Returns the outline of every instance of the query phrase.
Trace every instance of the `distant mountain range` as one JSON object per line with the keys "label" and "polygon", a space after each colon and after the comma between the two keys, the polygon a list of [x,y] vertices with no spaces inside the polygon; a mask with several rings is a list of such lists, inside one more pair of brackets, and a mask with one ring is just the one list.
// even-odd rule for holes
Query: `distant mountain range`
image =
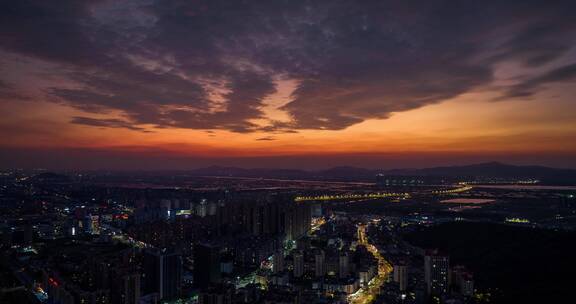
{"label": "distant mountain range", "polygon": [[490,162],[478,164],[461,166],[438,167],[419,169],[410,169],[376,170],[352,167],[335,167],[330,169],[317,171],[310,171],[291,169],[248,169],[233,167],[223,167],[215,166],[198,169],[190,171],[189,174],[196,176],[219,176],[265,178],[288,179],[308,179],[373,181],[376,174],[403,176],[432,176],[455,177],[484,177],[507,178],[533,178],[540,179],[543,183],[570,184],[576,184],[576,170],[570,169],[561,169],[538,166],[520,166],[505,164],[497,162]]}
{"label": "distant mountain range", "polygon": [[389,174],[408,175],[441,176],[473,176],[490,177],[513,178],[556,178],[565,179],[576,178],[576,170],[570,169],[561,169],[539,166],[518,166],[495,162],[477,164],[462,166],[455,166],[439,167],[411,170],[391,170],[386,172]]}

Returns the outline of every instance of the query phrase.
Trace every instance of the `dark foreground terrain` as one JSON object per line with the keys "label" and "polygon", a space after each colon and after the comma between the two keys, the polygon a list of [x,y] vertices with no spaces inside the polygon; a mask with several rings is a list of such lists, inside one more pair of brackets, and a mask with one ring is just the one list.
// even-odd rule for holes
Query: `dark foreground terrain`
{"label": "dark foreground terrain", "polygon": [[474,272],[477,286],[485,290],[489,288],[494,291],[492,295],[493,302],[500,303],[569,303],[574,297],[574,288],[576,265],[576,233],[526,228],[493,224],[467,223],[448,223],[416,231],[405,236],[408,241],[423,248],[437,248],[450,255],[452,265],[461,264],[466,266]]}

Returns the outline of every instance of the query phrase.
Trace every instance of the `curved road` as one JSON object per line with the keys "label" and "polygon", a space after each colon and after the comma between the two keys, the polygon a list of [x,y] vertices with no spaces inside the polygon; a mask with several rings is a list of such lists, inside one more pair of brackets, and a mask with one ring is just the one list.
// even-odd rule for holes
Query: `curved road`
{"label": "curved road", "polygon": [[358,240],[360,245],[365,246],[368,251],[378,260],[378,274],[370,281],[367,289],[361,289],[357,292],[349,296],[348,302],[354,304],[367,304],[373,302],[380,291],[380,289],[385,282],[386,278],[392,271],[392,267],[389,262],[385,260],[376,247],[372,244],[370,244],[366,235],[366,224],[360,224],[358,227]]}

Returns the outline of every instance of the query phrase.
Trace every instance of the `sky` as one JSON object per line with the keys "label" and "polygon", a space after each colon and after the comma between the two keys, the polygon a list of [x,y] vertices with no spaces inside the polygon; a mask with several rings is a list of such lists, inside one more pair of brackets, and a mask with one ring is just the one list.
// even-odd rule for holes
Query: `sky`
{"label": "sky", "polygon": [[250,0],[143,0],[49,1],[1,0],[0,13],[0,168],[96,169],[186,169],[213,165],[315,169],[337,166],[356,166],[374,168],[426,167],[494,161],[576,168],[576,39],[575,2],[558,0],[440,1]]}

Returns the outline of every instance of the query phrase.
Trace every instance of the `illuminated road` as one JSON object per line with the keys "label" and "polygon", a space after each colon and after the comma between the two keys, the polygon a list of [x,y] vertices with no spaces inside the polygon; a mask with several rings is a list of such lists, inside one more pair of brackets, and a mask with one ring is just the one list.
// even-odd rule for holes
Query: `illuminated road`
{"label": "illuminated road", "polygon": [[361,199],[374,199],[378,198],[399,197],[409,197],[409,193],[367,193],[363,194],[354,194],[332,195],[306,196],[300,196],[293,199],[297,202],[308,201],[317,201],[338,200]]}
{"label": "illuminated road", "polygon": [[470,190],[474,188],[471,186],[461,186],[459,187],[454,189],[440,190],[432,191],[432,194],[449,194],[465,192]]}
{"label": "illuminated road", "polygon": [[378,260],[378,273],[369,283],[368,288],[362,289],[348,297],[348,302],[354,304],[367,304],[373,302],[380,291],[380,289],[385,282],[386,278],[392,271],[392,267],[389,262],[385,260],[376,247],[372,244],[370,244],[366,235],[366,224],[362,224],[358,226],[358,240],[360,245],[365,246],[368,251]]}
{"label": "illuminated road", "polygon": [[[327,194],[312,196],[298,196],[293,199],[297,202],[312,201],[321,201],[344,200],[372,199],[385,198],[410,198],[412,194],[405,192],[372,192],[374,193],[338,194],[340,195],[332,194]],[[430,194],[439,195],[448,194],[452,194],[464,192],[471,190],[474,187],[467,185],[459,185],[455,187],[457,188],[438,190],[434,190],[427,192]],[[423,194],[426,192],[418,192],[417,193]]]}
{"label": "illuminated road", "polygon": [[317,218],[313,218],[311,224],[311,233],[313,233],[319,230],[326,222],[325,218],[323,217],[319,217]]}

